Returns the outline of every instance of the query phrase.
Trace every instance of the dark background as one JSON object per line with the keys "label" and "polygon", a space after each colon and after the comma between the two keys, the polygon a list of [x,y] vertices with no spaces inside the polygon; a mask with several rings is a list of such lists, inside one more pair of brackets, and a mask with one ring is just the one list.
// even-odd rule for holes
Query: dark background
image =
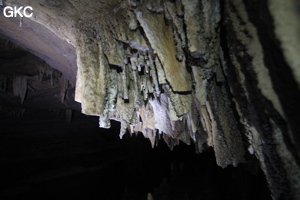
{"label": "dark background", "polygon": [[171,151],[161,139],[158,146],[152,149],[149,140],[144,138],[141,134],[131,136],[127,133],[121,141],[118,136],[120,127],[119,123],[112,121],[112,129],[98,129],[98,118],[85,116],[74,110],[71,122],[67,122],[65,110],[27,110],[22,114],[15,109],[8,112],[1,112],[0,154],[0,199],[22,199],[26,198],[37,199],[77,198],[82,199],[102,199],[107,200],[111,199],[146,200],[148,192],[152,194],[155,200],[169,200],[173,199],[196,200],[227,199],[234,200],[271,199],[263,173],[259,170],[255,176],[246,171],[244,166],[240,165],[236,168],[229,166],[224,170],[216,165],[213,149],[209,149],[201,154],[196,154],[194,146],[181,143]]}

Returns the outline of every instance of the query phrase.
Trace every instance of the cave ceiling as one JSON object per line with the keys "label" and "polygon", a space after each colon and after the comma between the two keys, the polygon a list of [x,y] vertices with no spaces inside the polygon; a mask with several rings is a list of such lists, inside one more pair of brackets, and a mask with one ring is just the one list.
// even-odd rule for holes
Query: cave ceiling
{"label": "cave ceiling", "polygon": [[137,1],[125,0],[98,1],[70,0],[66,1],[54,0],[6,0],[0,1],[1,13],[6,6],[31,6],[33,15],[29,18],[23,17],[7,18],[0,14],[0,39],[1,106],[27,108],[38,106],[48,108],[76,109],[87,115],[99,116],[99,127],[106,128],[111,127],[110,120],[121,121],[120,138],[128,131],[132,134],[140,132],[151,141],[153,147],[157,144],[157,140],[163,139],[171,149],[181,141],[187,144],[194,143],[198,153],[210,147],[214,148],[217,164],[221,167],[232,166],[257,160],[265,174],[274,199],[300,199],[300,145],[299,126],[300,120],[298,116],[300,97],[300,25],[299,2],[295,0],[282,1],[274,0],[265,1],[235,0],[231,1],[209,0],[143,0]]}

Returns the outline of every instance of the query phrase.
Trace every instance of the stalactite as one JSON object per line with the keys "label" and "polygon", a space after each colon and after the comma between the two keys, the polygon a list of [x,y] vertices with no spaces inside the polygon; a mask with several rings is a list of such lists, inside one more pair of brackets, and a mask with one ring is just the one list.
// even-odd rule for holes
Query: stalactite
{"label": "stalactite", "polygon": [[[257,1],[253,8],[250,0],[221,1],[217,0],[183,0],[167,1],[163,0],[127,1],[112,0],[105,3],[95,10],[90,9],[91,15],[84,15],[79,19],[74,13],[68,17],[74,19],[74,28],[65,35],[58,31],[57,36],[75,38],[72,42],[76,47],[78,68],[75,99],[82,105],[82,113],[99,116],[99,127],[110,128],[110,119],[121,122],[120,138],[128,131],[132,134],[140,132],[149,139],[153,148],[157,143],[157,139],[162,138],[172,150],[181,141],[187,144],[194,141],[197,152],[201,152],[208,147],[213,147],[217,163],[221,168],[246,162],[253,155],[258,159],[267,179],[274,199],[299,199],[300,192],[299,153],[299,139],[295,117],[297,113],[289,108],[296,104],[292,96],[284,97],[288,93],[278,86],[280,81],[283,85],[292,78],[298,88],[292,90],[296,97],[299,93],[299,59],[297,55],[299,44],[299,14],[294,9],[285,17],[282,13],[286,11],[280,7],[290,8],[294,5],[298,5],[295,0],[289,0],[287,4],[272,0],[268,4],[264,1]],[[20,96],[23,102],[26,93],[25,78],[14,78],[14,93]],[[53,86],[58,76],[53,71],[45,69],[41,74],[47,75]],[[67,84],[62,79],[61,101],[65,98]],[[77,1],[69,0],[81,11],[82,4]],[[267,29],[254,20],[266,21]],[[286,79],[281,78],[280,73],[287,74]],[[259,13],[252,13],[254,9],[261,9]],[[292,29],[286,35],[284,34],[287,28]],[[286,19],[291,17],[291,23]],[[4,89],[4,82],[0,86]],[[289,193],[285,198],[284,193]],[[286,105],[290,102],[295,104]]]}
{"label": "stalactite", "polygon": [[148,193],[147,198],[147,200],[154,200],[154,199],[151,193]]}
{"label": "stalactite", "polygon": [[[231,59],[237,73],[246,98],[250,102],[248,91],[243,70],[239,63],[242,56],[249,55],[259,87],[265,97],[272,102],[275,109],[284,117],[279,101],[271,87],[271,82],[268,78],[268,72],[262,64],[262,53],[258,44],[257,37],[251,25],[247,21],[242,6],[235,1],[222,3],[226,17],[222,22],[232,28],[231,33],[235,33],[241,49],[240,54],[234,54],[235,49],[229,51],[229,58],[224,54],[228,54],[221,44],[220,35],[220,1],[178,0],[174,2],[167,1],[160,4],[156,1],[131,4],[128,11],[118,9],[119,15],[115,20],[109,19],[107,23],[93,25],[86,20],[77,35],[78,66],[77,91],[77,100],[82,103],[84,113],[99,116],[99,125],[106,128],[110,126],[109,119],[117,120],[121,122],[120,138],[124,135],[127,129],[132,133],[142,132],[151,142],[154,147],[156,139],[161,136],[172,150],[181,140],[189,145],[191,140],[195,143],[197,152],[202,152],[206,146],[213,147],[218,165],[224,167],[231,165],[235,166],[246,161],[247,149],[258,157],[268,178],[268,172],[262,148],[263,143],[260,130],[254,127],[244,114],[233,83],[228,83],[228,67],[227,59]],[[270,188],[275,188],[273,180],[269,178]],[[108,69],[103,73],[98,73],[99,69]],[[98,63],[105,60],[105,66]],[[244,142],[248,138],[250,146]],[[97,45],[103,50],[96,50]],[[98,60],[98,54],[103,58]],[[85,109],[90,106],[94,109]],[[237,112],[232,109],[236,106]],[[118,66],[114,70],[112,66]]]}
{"label": "stalactite", "polygon": [[64,101],[67,95],[67,92],[69,88],[69,81],[66,79],[61,75],[61,77],[59,77],[59,82],[61,87],[60,94],[61,99],[60,97],[61,104],[62,103],[64,103]]}
{"label": "stalactite", "polygon": [[[113,115],[115,120],[121,121],[121,138],[129,126],[132,133],[140,131],[150,139],[153,147],[157,129],[159,134],[166,134],[171,138],[165,137],[171,147],[180,139],[189,144],[191,139],[198,144],[204,145],[206,137],[209,145],[221,149],[225,148],[229,152],[220,159],[229,159],[222,164],[218,163],[224,167],[230,164],[237,165],[242,159],[236,160],[228,154],[235,149],[228,150],[225,144],[226,136],[221,141],[212,139],[220,133],[217,128],[217,123],[214,119],[214,111],[207,112],[204,108],[207,101],[208,80],[212,78],[219,63],[215,58],[219,55],[216,47],[218,36],[215,29],[220,18],[218,15],[219,9],[218,1],[210,2],[203,2],[203,6],[197,1],[190,3],[177,1],[175,5],[167,1],[164,8],[137,4],[124,18],[120,18],[116,21],[109,20],[108,25],[102,24],[96,27],[88,22],[81,22],[81,30],[78,34],[78,61],[79,67],[78,71],[76,92],[77,100],[82,103],[83,107],[82,111],[87,114],[99,115],[99,125],[106,128],[110,126],[108,118]],[[110,88],[114,85],[110,92],[114,94],[114,100],[110,102],[112,108],[108,108],[107,104],[98,105],[102,102],[106,102],[110,95],[99,96],[93,86],[96,82],[91,80],[92,74],[98,74],[98,62],[106,59],[109,64],[117,67],[122,72],[115,71],[116,83],[102,81],[102,88]],[[186,55],[192,58],[192,63],[196,65],[191,67],[193,74],[191,78],[187,68]],[[201,105],[197,111],[201,114],[192,113],[191,108],[194,97]],[[187,34],[183,25],[197,23],[197,27],[207,27],[202,30],[187,28]],[[95,49],[96,44],[101,47],[106,58],[98,60],[96,55],[100,52]],[[93,96],[81,95],[84,86],[86,92],[90,91]],[[193,20],[195,16],[201,17],[205,20],[199,23]],[[184,16],[182,7],[193,10]],[[192,77],[195,84],[195,95],[191,94],[192,86]],[[196,131],[195,122],[202,125],[203,129]],[[134,110],[137,110],[142,121],[134,116]],[[189,52],[183,53],[187,44],[189,40]],[[88,111],[84,106],[92,106],[94,111]],[[201,122],[190,117],[197,116],[201,118]],[[99,77],[104,81],[105,75],[101,73]],[[198,37],[199,32],[204,33],[203,38]],[[164,17],[170,21],[165,25]],[[211,48],[205,42],[209,40]],[[203,70],[199,65],[205,65]],[[202,145],[197,148],[202,151]],[[204,9],[198,14],[197,10]],[[123,24],[130,24],[125,28]],[[92,100],[101,97],[98,101]],[[199,42],[205,44],[198,46]],[[155,20],[158,24],[152,24]],[[198,138],[203,138],[198,142]]]}
{"label": "stalactite", "polygon": [[[136,13],[138,21],[139,21],[151,45],[156,51],[158,57],[162,64],[166,77],[166,79],[170,84],[173,90],[178,92],[182,91],[182,92],[191,90],[190,78],[190,74],[186,71],[185,62],[180,62],[176,60],[176,54],[174,46],[174,42],[171,28],[168,26],[164,26],[164,15],[155,15],[151,13],[145,13],[147,12],[142,13],[141,11],[137,11]],[[152,21],[157,21],[159,24],[153,24]]]}
{"label": "stalactite", "polygon": [[26,96],[27,90],[27,76],[23,75],[14,75],[13,78],[13,93],[15,96],[19,96],[21,101],[21,103],[22,105],[24,101]]}

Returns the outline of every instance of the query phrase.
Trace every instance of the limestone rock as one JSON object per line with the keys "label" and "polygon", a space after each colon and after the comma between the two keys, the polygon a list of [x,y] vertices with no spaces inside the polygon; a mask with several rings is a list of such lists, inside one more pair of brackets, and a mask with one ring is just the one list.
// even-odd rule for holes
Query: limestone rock
{"label": "limestone rock", "polygon": [[[116,120],[121,122],[120,138],[128,131],[132,134],[140,132],[149,139],[153,148],[157,143],[158,138],[163,138],[171,150],[181,141],[187,144],[194,142],[197,152],[201,152],[210,147],[214,148],[217,164],[222,167],[248,162],[253,155],[257,158],[269,184],[273,199],[300,199],[300,167],[299,105],[300,99],[299,82],[299,23],[298,0],[289,0],[284,3],[278,0],[261,1],[253,0],[180,0],[172,1],[164,0],[124,1],[120,0],[102,1],[85,1],[71,0],[65,1],[5,0],[2,5],[31,5],[34,9],[34,17],[21,20],[23,26],[19,28],[20,20],[0,17],[0,33],[44,60],[53,67],[62,71],[67,79],[60,79],[59,95],[62,102],[68,97],[67,93],[70,82],[76,83],[75,100],[81,103],[82,113],[99,116],[99,126],[105,128],[110,128],[110,120]],[[26,76],[14,75],[14,93],[21,97],[21,102],[26,101],[27,81]],[[0,91],[6,91],[9,77],[0,76]],[[32,75],[36,76],[35,81],[42,79],[39,70],[27,75],[33,80]],[[24,70],[28,71],[29,63],[24,63]],[[30,86],[42,87],[42,84],[35,83]],[[67,117],[71,117],[72,113],[68,110]],[[3,68],[9,68],[8,64],[3,64]],[[49,76],[54,75],[49,71]]]}

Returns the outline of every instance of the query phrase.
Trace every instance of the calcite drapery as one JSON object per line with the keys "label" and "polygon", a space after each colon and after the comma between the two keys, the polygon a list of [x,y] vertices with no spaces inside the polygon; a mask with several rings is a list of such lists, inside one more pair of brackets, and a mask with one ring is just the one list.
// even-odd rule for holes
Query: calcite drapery
{"label": "calcite drapery", "polygon": [[[298,121],[297,117],[299,94],[299,76],[297,50],[299,43],[299,14],[294,10],[288,10],[289,18],[282,16],[281,2],[274,0],[266,1],[235,0],[231,1],[207,0],[181,0],[171,1],[163,0],[123,1],[119,0],[107,1],[46,1],[22,0],[14,1],[6,0],[4,4],[32,5],[36,11],[34,16],[31,20],[41,25],[76,47],[78,67],[76,89],[76,100],[82,103],[82,112],[89,115],[96,115],[100,117],[100,127],[110,128],[110,118],[121,122],[121,137],[129,128],[132,133],[141,132],[150,140],[153,146],[158,138],[162,137],[172,149],[180,140],[186,143],[193,141],[199,153],[208,146],[214,148],[218,165],[224,167],[250,161],[254,155],[259,161],[266,176],[274,198],[299,199],[300,189]],[[296,0],[289,0],[284,6],[288,8],[300,6]],[[66,9],[64,13],[60,12],[62,8]],[[289,28],[287,38],[285,32]]]}
{"label": "calcite drapery", "polygon": [[[115,8],[114,18],[107,18],[106,13],[99,14],[99,18],[103,17],[106,21],[95,22],[90,19],[80,21],[77,30],[78,73],[77,77],[76,100],[82,103],[82,112],[89,115],[100,115],[100,126],[109,128],[109,118],[121,121],[121,138],[128,126],[134,132],[141,132],[155,144],[156,134],[164,134],[168,141],[175,141],[167,144],[177,144],[179,139],[187,143],[192,139],[198,145],[197,149],[201,151],[204,143],[215,147],[218,165],[225,167],[230,164],[236,165],[244,160],[244,148],[241,133],[238,129],[237,123],[229,106],[225,105],[229,98],[226,94],[226,87],[218,88],[212,80],[215,73],[218,81],[224,81],[219,59],[220,55],[218,24],[220,20],[220,6],[218,1],[204,2],[200,3],[197,1],[172,3],[168,2],[163,3],[150,1],[132,5],[131,2],[122,2],[119,7]],[[211,142],[198,142],[198,138],[206,138]],[[197,113],[192,114],[192,106],[198,106]],[[201,110],[206,110],[206,116],[200,120],[196,118],[205,115]],[[225,119],[221,117],[225,115],[232,116]],[[192,20],[199,17],[199,21]],[[184,14],[184,10],[189,11]]]}

